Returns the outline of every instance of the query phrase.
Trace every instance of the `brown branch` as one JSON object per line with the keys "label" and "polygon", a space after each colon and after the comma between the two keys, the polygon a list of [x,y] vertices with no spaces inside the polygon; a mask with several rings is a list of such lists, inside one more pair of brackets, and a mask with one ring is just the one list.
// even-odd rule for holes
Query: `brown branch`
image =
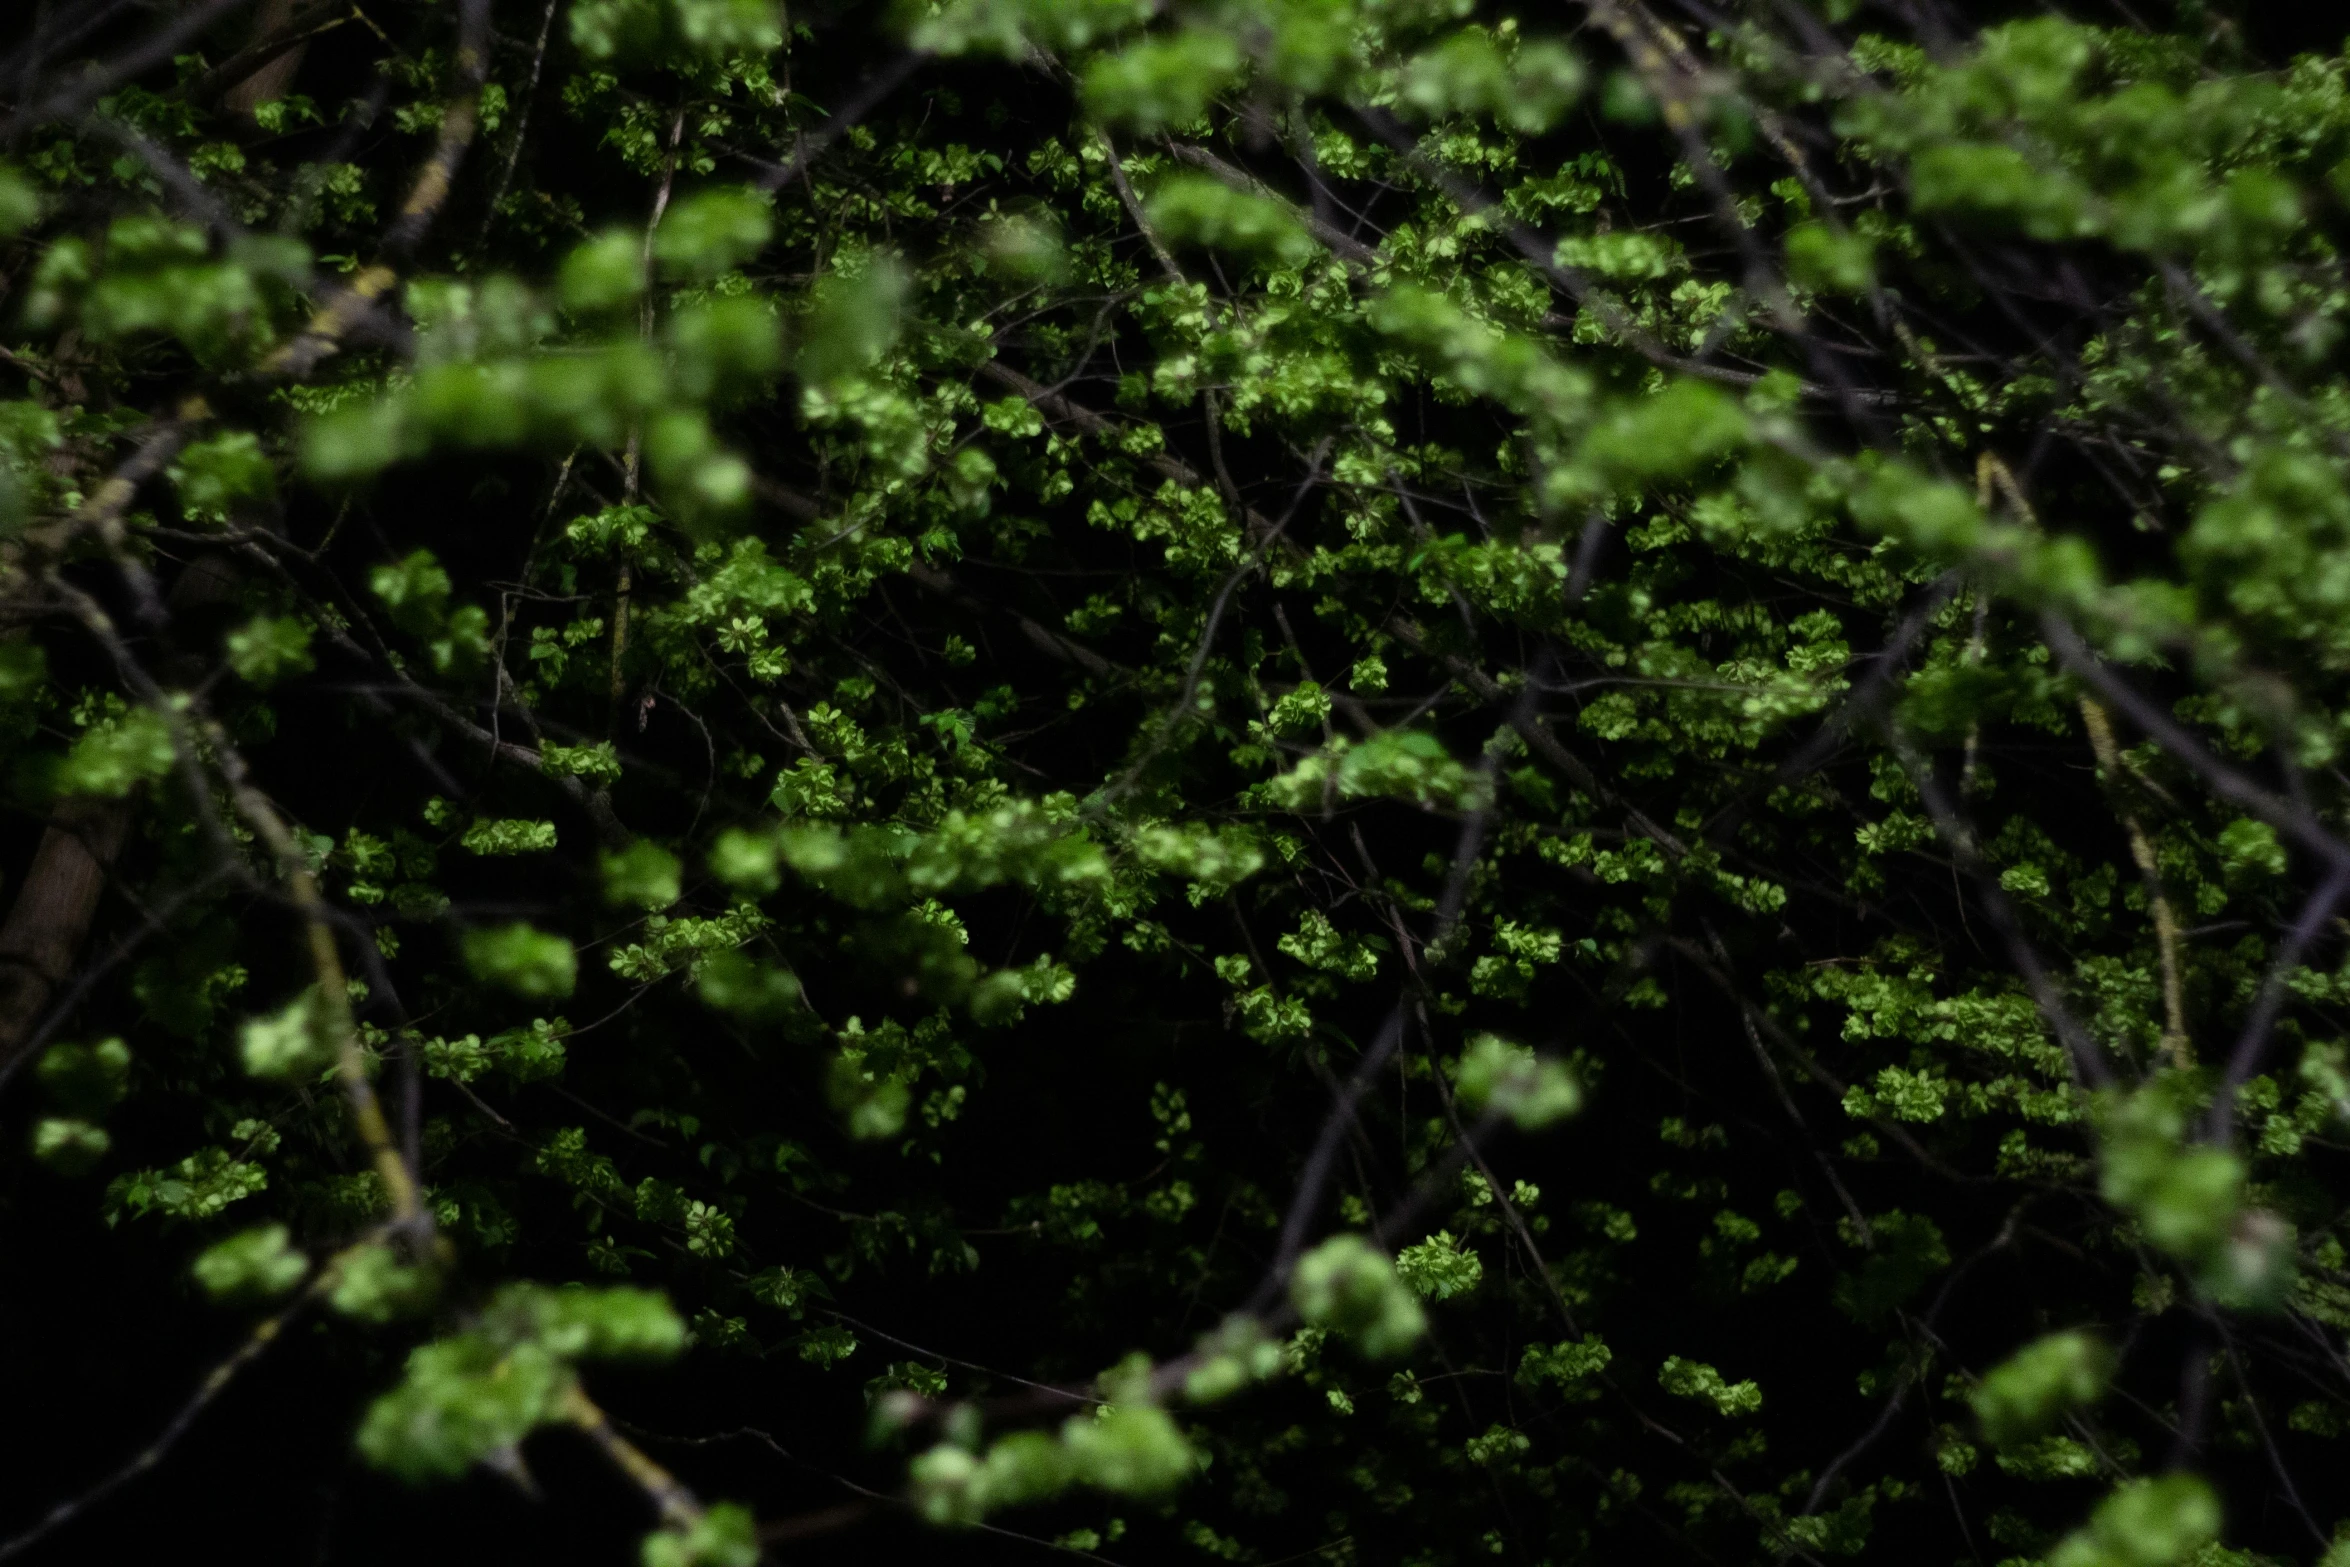
{"label": "brown branch", "polygon": [[1169,140],[1166,149],[1176,160],[1210,174],[1234,189],[1282,205],[1318,241],[1342,260],[1358,268],[1370,269],[1384,262],[1378,250],[1309,211],[1298,207],[1248,172],[1229,163],[1202,147]]}
{"label": "brown branch", "polygon": [[368,1075],[330,915],[301,844],[272,803],[250,782],[248,770],[224,731],[205,717],[200,699],[190,696],[184,708],[155,686],[98,602],[51,571],[47,583],[109,655],[133,692],[169,725],[177,766],[189,777],[193,806],[206,814],[208,787],[202,768],[206,752],[228,790],[232,806],[277,859],[292,902],[304,918],[306,955],[324,1012],[323,1031],[335,1057],[335,1069],[358,1132],[384,1184],[397,1225],[420,1239],[430,1228],[416,1178],[394,1143]]}
{"label": "brown branch", "polygon": [[677,1529],[689,1529],[704,1520],[705,1508],[689,1489],[613,1427],[603,1410],[574,1381],[566,1391],[562,1411],[565,1418],[582,1431],[656,1506],[664,1524]]}
{"label": "brown branch", "polygon": [[[456,91],[444,110],[437,142],[380,245],[381,254],[398,260],[416,249],[447,200],[457,171],[477,132],[480,96],[487,72],[488,0],[463,0],[454,68]],[[299,334],[267,358],[259,369],[264,376],[303,377],[339,348],[343,337],[375,312],[400,279],[394,268],[380,261],[360,269],[350,286],[331,295]]]}
{"label": "brown branch", "polygon": [[523,150],[541,79],[552,21],[561,0],[548,0],[534,48],[530,75],[517,105],[516,122],[508,153],[484,210],[481,230],[474,241],[478,247],[485,239],[509,190]]}
{"label": "brown branch", "polygon": [[[0,931],[0,1081],[12,1074],[50,1000],[70,977],[91,926],[108,871],[121,850],[130,823],[127,803],[84,799],[59,805],[43,834]],[[69,519],[25,534],[0,559],[0,578],[19,576],[39,557],[55,557],[80,533],[93,533],[118,562],[142,622],[159,625],[165,616],[150,573],[128,548],[123,519],[143,485],[168,465],[211,411],[201,398],[191,397],[171,417],[151,423],[136,449]]]}
{"label": "brown branch", "polygon": [[271,354],[260,367],[261,375],[300,379],[340,348],[341,340],[359,323],[375,313],[399,280],[395,270],[379,264],[361,268],[348,286],[334,291],[298,334]]}
{"label": "brown branch", "polygon": [[1187,281],[1183,273],[1148,220],[1127,175],[1114,143],[1105,131],[1098,134],[1114,189],[1121,203],[1165,275],[1179,286]]}
{"label": "brown branch", "polygon": [[356,20],[359,12],[346,0],[315,0],[307,6],[297,6],[294,0],[265,0],[253,40],[228,58],[176,88],[173,95],[201,105],[219,93],[226,93],[225,107],[248,119],[259,104],[280,96],[295,74],[308,41]]}
{"label": "brown branch", "polygon": [[353,1017],[348,986],[323,896],[298,842],[270,801],[246,780],[242,766],[217,732],[211,737],[227,774],[237,811],[278,858],[292,900],[303,916],[307,953],[325,1013],[325,1031],[335,1053],[335,1068],[357,1131],[386,1190],[396,1223],[405,1228],[426,1223],[417,1181],[395,1143],[380,1103],[367,1077],[367,1064]]}
{"label": "brown branch", "polygon": [[110,869],[126,838],[130,812],[123,801],[71,800],[58,806],[44,831],[0,933],[0,1078],[10,1074],[54,994],[68,982],[89,931]]}
{"label": "brown branch", "polygon": [[2196,737],[2102,662],[2071,624],[2052,614],[2042,617],[2043,636],[2063,667],[2096,691],[2176,761],[2201,776],[2215,794],[2265,822],[2330,866],[2350,866],[2350,847],[2312,811],[2267,789],[2218,758]]}
{"label": "brown branch", "polygon": [[12,587],[45,570],[82,533],[94,534],[121,569],[140,622],[153,627],[164,620],[161,602],[147,567],[128,548],[123,520],[142,487],[170,464],[201,425],[214,416],[202,396],[184,398],[173,414],[152,420],[141,433],[137,447],[71,516],[30,529],[0,547],[0,587]]}
{"label": "brown branch", "polygon": [[478,130],[481,92],[486,79],[490,0],[461,0],[459,31],[453,63],[454,91],[443,113],[435,148],[419,173],[407,199],[384,240],[383,251],[391,256],[405,256],[419,244],[448,198],[456,174]]}
{"label": "brown branch", "polygon": [[2173,903],[2163,889],[2154,849],[2135,812],[2121,795],[2125,769],[2106,710],[2094,700],[2084,695],[2078,703],[2105,783],[2114,796],[2114,808],[2148,892],[2157,942],[2165,1020],[2161,1046],[2176,1067],[2192,1066],[2195,1054],[2186,1029],[2181,952],[2181,927]]}

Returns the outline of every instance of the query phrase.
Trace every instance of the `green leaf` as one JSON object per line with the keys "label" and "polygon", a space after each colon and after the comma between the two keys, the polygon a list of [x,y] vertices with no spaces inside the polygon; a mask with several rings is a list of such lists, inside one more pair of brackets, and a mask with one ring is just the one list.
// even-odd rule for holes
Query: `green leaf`
{"label": "green leaf", "polygon": [[1191,1404],[1203,1406],[1233,1395],[1250,1384],[1277,1375],[1283,1364],[1280,1346],[1253,1317],[1236,1313],[1199,1342],[1199,1363],[1185,1375],[1184,1396]]}
{"label": "green leaf", "polygon": [[874,1070],[861,1050],[845,1049],[835,1056],[826,1081],[831,1106],[842,1115],[848,1135],[859,1140],[876,1140],[895,1136],[903,1127],[911,1096],[907,1084],[901,1078]]}
{"label": "green leaf", "polygon": [[175,1218],[198,1220],[211,1218],[233,1204],[268,1188],[268,1175],[257,1165],[232,1157],[225,1149],[214,1147],[202,1149],[167,1170],[143,1169],[122,1174],[108,1183],[105,1204],[110,1225],[126,1213],[144,1214],[158,1211]]}
{"label": "green leaf", "polygon": [[291,1245],[289,1232],[285,1225],[273,1223],[240,1232],[203,1250],[191,1267],[197,1283],[216,1301],[238,1302],[274,1299],[296,1287],[309,1272],[309,1257]]}
{"label": "green leaf", "polygon": [[1062,51],[1078,49],[1148,20],[1153,11],[1147,0],[949,0],[942,4],[923,6],[908,41],[912,46],[947,55],[992,53],[1011,60],[1025,58],[1033,47]]}
{"label": "green leaf", "polygon": [[470,853],[487,857],[500,857],[552,851],[557,845],[557,829],[550,820],[486,819],[474,822],[461,837],[459,844]]}
{"label": "green leaf", "polygon": [[452,585],[449,575],[430,550],[419,549],[395,564],[376,567],[370,575],[370,590],[384,605],[395,625],[413,635],[424,636],[437,629],[446,616]]}
{"label": "green leaf", "polygon": [[1151,224],[1172,241],[1222,249],[1271,263],[1294,264],[1313,258],[1320,250],[1294,214],[1275,200],[1234,189],[1207,175],[1181,174],[1162,181],[1148,202],[1147,215]]}
{"label": "green leaf", "polygon": [[1095,59],[1083,73],[1081,91],[1086,107],[1102,121],[1144,132],[1189,125],[1200,119],[1211,99],[1234,83],[1242,68],[1242,58],[1236,44],[1221,32],[1190,28],[1170,38],[1149,39]]}
{"label": "green leaf", "polygon": [[642,1567],[753,1567],[761,1556],[754,1516],[737,1504],[721,1503],[706,1508],[698,1519],[684,1529],[668,1528],[645,1536],[641,1549]]}
{"label": "green leaf", "polygon": [[56,794],[69,797],[122,798],[146,782],[159,778],[173,768],[177,757],[171,722],[151,709],[137,707],[118,719],[104,721],[87,730],[54,769],[49,783]]}
{"label": "green leaf", "polygon": [[331,1062],[334,1048],[325,1033],[316,990],[306,990],[276,1014],[247,1021],[240,1033],[241,1057],[247,1074],[265,1078],[293,1078],[315,1072]]}
{"label": "green leaf", "polygon": [[275,469],[252,432],[232,431],[184,447],[167,473],[178,492],[183,513],[192,520],[226,521],[231,510],[239,504],[265,502],[275,494]]}
{"label": "green leaf", "polygon": [[2088,194],[2070,173],[2036,163],[2014,147],[1998,144],[1955,142],[1932,146],[1919,153],[1911,165],[1912,201],[1921,211],[1949,210],[2014,225],[2032,238],[2049,241],[2080,238],[2097,231]]}
{"label": "green leaf", "polygon": [[1115,1494],[1146,1498],[1165,1496],[1193,1476],[1200,1461],[1169,1414],[1152,1404],[1132,1403],[1104,1406],[1092,1414],[1073,1416],[1060,1429],[1071,1475],[1078,1481]]}
{"label": "green leaf", "polygon": [[49,677],[45,651],[35,643],[0,643],[0,709],[30,701],[45,689]]}
{"label": "green leaf", "polygon": [[2100,1178],[2105,1199],[2136,1216],[2150,1244],[2194,1266],[2206,1261],[2226,1242],[2244,1207],[2246,1174],[2241,1158],[2225,1148],[2184,1142],[2193,1083],[2179,1074],[2166,1074],[2106,1107]]}
{"label": "green leaf", "polygon": [[683,395],[699,400],[733,396],[753,389],[783,368],[781,324],[771,304],[756,298],[717,299],[682,310],[672,317],[668,331],[678,389]]}
{"label": "green leaf", "polygon": [[13,165],[0,164],[0,237],[12,237],[33,227],[40,220],[42,203],[36,187]]}
{"label": "green leaf", "polygon": [[62,1175],[73,1176],[86,1173],[97,1165],[111,1148],[111,1138],[103,1128],[83,1119],[70,1117],[44,1117],[35,1122],[30,1149],[39,1162]]}
{"label": "green leaf", "polygon": [[631,62],[693,57],[713,59],[740,52],[759,54],[779,48],[783,40],[781,7],[773,0],[577,0],[570,10],[571,35],[575,45],[591,60]]}
{"label": "green leaf", "polygon": [[482,1316],[479,1331],[505,1343],[535,1345],[565,1359],[667,1360],[682,1352],[688,1339],[685,1324],[661,1292],[633,1287],[592,1288],[579,1285],[554,1287],[517,1283],[502,1287]]}
{"label": "green leaf", "polygon": [[338,1312],[364,1322],[380,1324],[420,1310],[431,1303],[438,1284],[437,1275],[426,1267],[400,1259],[387,1245],[371,1244],[353,1249],[335,1260],[326,1300]]}
{"label": "green leaf", "polygon": [[1481,1436],[1470,1438],[1464,1445],[1464,1454],[1471,1462],[1483,1465],[1506,1463],[1530,1450],[1532,1442],[1524,1433],[1504,1426],[1492,1425]]}
{"label": "green leaf", "polygon": [[410,454],[412,439],[405,400],[387,397],[338,408],[306,421],[300,432],[300,463],[305,474],[322,483],[355,481],[377,473]]}
{"label": "green leaf", "polygon": [[567,1049],[562,1039],[570,1030],[565,1019],[536,1018],[528,1025],[494,1034],[480,1047],[483,1058],[518,1083],[542,1081],[562,1074],[567,1058]]}
{"label": "green leaf", "polygon": [[1754,1415],[1762,1407],[1763,1399],[1758,1384],[1750,1380],[1729,1384],[1712,1365],[1669,1355],[1659,1367],[1658,1384],[1674,1396],[1708,1401],[1724,1416]]}
{"label": "green leaf", "polygon": [[1534,1130],[1574,1113],[1581,1107],[1582,1091],[1567,1066],[1489,1033],[1479,1033],[1469,1040],[1455,1073],[1456,1089],[1463,1104],[1474,1113],[1505,1113],[1523,1130]]}
{"label": "green leaf", "polygon": [[577,317],[596,317],[632,308],[646,288],[645,242],[640,235],[614,228],[576,246],[565,257],[558,272],[558,287],[564,310]]}
{"label": "green leaf", "polygon": [[1614,1359],[1610,1348],[1596,1336],[1586,1335],[1582,1340],[1547,1346],[1531,1344],[1522,1353],[1515,1379],[1528,1386],[1537,1386],[1544,1382],[1556,1383],[1563,1388],[1571,1387],[1605,1369]]}
{"label": "green leaf", "polygon": [[2283,1309],[2292,1297],[2298,1274],[2299,1254],[2294,1226],[2275,1212],[2248,1207],[2237,1214],[2224,1241],[2197,1268],[2196,1283],[2209,1298],[2230,1309],[2247,1312],[2269,1312]]}
{"label": "green leaf", "polygon": [[91,1044],[58,1043],[45,1050],[35,1072],[46,1095],[63,1109],[81,1116],[99,1116],[119,1102],[126,1093],[132,1054],[123,1040],[116,1036]]}
{"label": "green leaf", "polygon": [[992,268],[1010,279],[1029,285],[1061,282],[1068,272],[1068,257],[1063,237],[1056,227],[1036,217],[1014,216],[995,220],[984,228],[983,248]]}
{"label": "green leaf", "polygon": [[751,1020],[770,1020],[790,1016],[802,1010],[802,989],[798,977],[788,970],[765,964],[737,951],[713,954],[700,965],[696,983],[703,1000],[713,1007]]}
{"label": "green leaf", "polygon": [[360,1427],[356,1446],[368,1462],[413,1483],[460,1475],[477,1462],[513,1445],[542,1423],[557,1417],[573,1378],[560,1358],[533,1342],[503,1347],[483,1335],[466,1334],[419,1347],[410,1355],[402,1385],[373,1402]]}
{"label": "green leaf", "polygon": [[709,851],[708,864],[711,873],[736,891],[761,897],[780,886],[778,866],[781,850],[771,835],[730,828],[719,834]]}
{"label": "green leaf", "polygon": [[2287,857],[2274,828],[2265,822],[2240,817],[2222,829],[2216,837],[2223,867],[2232,878],[2274,877],[2283,874],[2287,867]]}
{"label": "green leaf", "polygon": [[288,617],[261,616],[230,632],[225,640],[229,665],[246,683],[265,688],[289,676],[307,673],[316,666],[311,652],[311,629],[304,622]]}
{"label": "green leaf", "polygon": [[1547,39],[1519,45],[1513,60],[1484,29],[1472,27],[1405,62],[1399,77],[1403,101],[1431,119],[1466,113],[1489,113],[1504,125],[1529,135],[1548,130],[1582,93],[1586,77],[1580,61],[1562,44]]}
{"label": "green leaf", "polygon": [[2067,1537],[2047,1559],[2049,1567],[2175,1567],[2196,1558],[2218,1535],[2222,1517],[2217,1496],[2205,1480],[2190,1474],[2174,1474],[2126,1482],[2099,1504],[2086,1527]]}
{"label": "green leaf", "polygon": [[695,193],[672,204],[653,235],[652,256],[665,274],[676,277],[711,278],[737,267],[766,247],[774,229],[768,197],[748,188],[718,188]]}
{"label": "green leaf", "polygon": [[1875,283],[1874,248],[1866,238],[1847,230],[1836,230],[1819,223],[1806,223],[1789,230],[1785,245],[1790,280],[1825,294],[1865,294]]}
{"label": "green leaf", "polygon": [[547,742],[542,744],[540,752],[542,771],[553,777],[578,777],[598,786],[607,786],[621,778],[623,767],[611,742],[595,742],[574,746]]}
{"label": "green leaf", "polygon": [[1394,1273],[1421,1299],[1446,1299],[1472,1291],[1483,1278],[1483,1266],[1477,1253],[1443,1229],[1419,1243],[1404,1248],[1395,1256]]}
{"label": "green leaf", "polygon": [[1407,61],[1401,76],[1402,98],[1430,118],[1491,108],[1506,102],[1509,88],[1507,62],[1489,34],[1482,29],[1470,28],[1456,34],[1444,43]]}
{"label": "green leaf", "polygon": [[1008,1435],[991,1445],[971,1487],[970,1500],[986,1507],[1008,1506],[1047,1500],[1077,1479],[1075,1458],[1068,1444],[1036,1431]]}
{"label": "green leaf", "polygon": [[828,1369],[854,1354],[860,1344],[854,1334],[836,1324],[824,1324],[809,1328],[797,1340],[796,1348],[803,1361]]}
{"label": "green leaf", "polygon": [[553,1000],[570,996],[576,983],[577,959],[571,944],[560,936],[535,929],[527,923],[517,922],[497,927],[465,932],[461,946],[467,966],[476,978],[532,1000]]}
{"label": "green leaf", "polygon": [[682,409],[661,414],[646,431],[645,450],[669,506],[690,524],[701,524],[740,512],[750,502],[751,472],[740,458],[719,448],[705,413]]}
{"label": "green leaf", "polygon": [[621,905],[632,905],[650,910],[665,909],[680,898],[682,865],[677,856],[648,840],[639,839],[620,852],[602,854],[601,864],[606,902]]}
{"label": "green leaf", "polygon": [[820,281],[811,296],[809,314],[794,367],[802,380],[825,388],[868,370],[887,353],[897,337],[910,285],[903,268],[894,258],[885,254],[865,257],[861,269],[851,273],[836,272]]}
{"label": "green leaf", "polygon": [[2034,1342],[1984,1376],[1971,1401],[1986,1438],[1997,1447],[2021,1443],[2046,1433],[2065,1415],[2090,1407],[2104,1394],[2117,1362],[2110,1348],[2094,1334],[2077,1330],[2048,1335]]}
{"label": "green leaf", "polygon": [[1289,1287],[1292,1301],[1308,1325],[1326,1328],[1354,1339],[1363,1353],[1375,1359],[1390,1359],[1409,1351],[1425,1329],[1425,1316],[1389,1260],[1360,1235],[1344,1234],[1332,1237],[1298,1259]]}

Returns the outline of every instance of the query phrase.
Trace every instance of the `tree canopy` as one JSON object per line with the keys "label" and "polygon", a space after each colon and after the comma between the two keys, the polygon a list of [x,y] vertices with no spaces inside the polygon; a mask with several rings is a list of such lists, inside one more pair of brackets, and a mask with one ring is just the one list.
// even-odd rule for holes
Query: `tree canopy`
{"label": "tree canopy", "polygon": [[2282,7],[2190,0],[1967,7],[1936,0],[904,0],[887,7],[708,0],[47,0],[0,24],[0,1200],[12,1448],[0,1560],[210,1547],[275,1559],[617,1562],[706,1567],[905,1551],[939,1559],[1278,1564],[1941,1562],[2082,1567],[2350,1565],[2350,1169],[2350,52]]}

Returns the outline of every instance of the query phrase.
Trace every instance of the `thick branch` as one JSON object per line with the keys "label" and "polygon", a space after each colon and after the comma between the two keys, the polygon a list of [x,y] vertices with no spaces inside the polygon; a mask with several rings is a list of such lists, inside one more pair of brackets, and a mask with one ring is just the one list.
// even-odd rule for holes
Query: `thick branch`
{"label": "thick branch", "polygon": [[129,823],[129,807],[122,801],[75,800],[59,806],[41,838],[0,933],[0,1078],[10,1074],[54,994],[68,982],[90,928],[110,869],[121,849]]}

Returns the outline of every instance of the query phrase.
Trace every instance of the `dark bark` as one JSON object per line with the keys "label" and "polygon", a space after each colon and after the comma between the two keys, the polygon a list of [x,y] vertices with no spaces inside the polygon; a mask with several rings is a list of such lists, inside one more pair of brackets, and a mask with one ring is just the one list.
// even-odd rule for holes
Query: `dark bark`
{"label": "dark bark", "polygon": [[129,806],[122,801],[76,800],[59,805],[44,832],[0,932],[0,1075],[6,1074],[34,1034],[51,998],[69,979],[86,939],[111,867],[122,846],[129,821]]}
{"label": "dark bark", "polygon": [[254,26],[254,44],[227,63],[232,69],[252,55],[261,54],[259,66],[229,87],[223,97],[224,107],[241,116],[250,117],[260,104],[284,97],[300,66],[307,46],[302,29],[288,25],[295,22],[296,0],[265,0]]}

